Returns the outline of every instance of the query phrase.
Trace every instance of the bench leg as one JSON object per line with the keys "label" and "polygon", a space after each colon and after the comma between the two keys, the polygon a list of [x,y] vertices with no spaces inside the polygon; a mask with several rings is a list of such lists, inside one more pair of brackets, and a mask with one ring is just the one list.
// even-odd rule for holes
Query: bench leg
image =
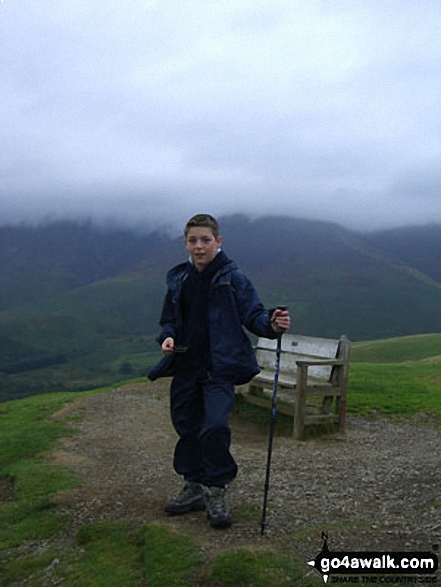
{"label": "bench leg", "polygon": [[304,437],[306,402],[306,392],[307,370],[305,364],[298,367],[297,386],[297,392],[295,398],[294,425],[293,432],[293,436],[296,440],[300,440]]}
{"label": "bench leg", "polygon": [[346,420],[346,400],[341,397],[337,397],[337,406],[336,411],[339,417],[339,428],[341,432],[345,432]]}

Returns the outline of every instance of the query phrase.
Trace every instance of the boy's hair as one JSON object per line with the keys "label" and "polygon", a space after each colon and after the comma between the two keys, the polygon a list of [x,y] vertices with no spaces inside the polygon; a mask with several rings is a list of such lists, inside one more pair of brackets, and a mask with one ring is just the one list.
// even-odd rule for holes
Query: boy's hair
{"label": "boy's hair", "polygon": [[191,227],[205,227],[210,228],[215,238],[219,237],[220,231],[219,225],[214,217],[208,214],[198,214],[191,218],[187,223],[185,227],[184,232],[186,238],[189,231]]}

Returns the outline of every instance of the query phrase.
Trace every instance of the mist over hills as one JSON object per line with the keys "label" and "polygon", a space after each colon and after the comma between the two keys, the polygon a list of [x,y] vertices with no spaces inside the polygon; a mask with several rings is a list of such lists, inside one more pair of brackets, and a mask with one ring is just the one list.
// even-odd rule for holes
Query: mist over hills
{"label": "mist over hills", "polygon": [[[155,339],[165,286],[165,273],[169,267],[186,259],[182,238],[173,238],[161,233],[141,234],[125,228],[98,227],[89,222],[62,221],[40,226],[0,226],[0,399],[59,389],[78,389],[113,382],[119,378],[144,374],[159,355]],[[441,226],[413,227],[364,234],[351,231],[330,223],[271,217],[254,220],[236,215],[220,219],[225,251],[254,282],[265,305],[269,307],[282,303],[290,307],[294,330],[300,334],[335,337],[345,334],[354,341],[441,331]]]}

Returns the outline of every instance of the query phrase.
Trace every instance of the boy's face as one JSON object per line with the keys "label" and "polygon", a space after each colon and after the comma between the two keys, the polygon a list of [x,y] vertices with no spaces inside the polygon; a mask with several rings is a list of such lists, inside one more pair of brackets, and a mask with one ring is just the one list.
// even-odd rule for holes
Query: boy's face
{"label": "boy's face", "polygon": [[197,270],[201,271],[211,263],[215,257],[219,248],[222,244],[222,240],[221,236],[215,238],[210,228],[206,227],[191,227],[188,232],[186,237],[185,244],[187,250]]}

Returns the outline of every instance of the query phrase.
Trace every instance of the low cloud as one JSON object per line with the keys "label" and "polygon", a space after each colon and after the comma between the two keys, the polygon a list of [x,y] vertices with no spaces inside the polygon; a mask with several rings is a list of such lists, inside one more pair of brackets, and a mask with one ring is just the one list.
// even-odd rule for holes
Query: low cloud
{"label": "low cloud", "polygon": [[0,32],[3,48],[0,122],[3,140],[0,158],[0,199],[3,223],[57,216],[89,216],[138,223],[182,224],[189,215],[205,209],[218,215],[237,212],[259,215],[274,213],[336,221],[359,230],[416,223],[441,222],[440,167],[441,154],[439,100],[441,85],[439,66],[441,58],[441,8],[431,0],[385,3],[381,0],[353,4],[345,0],[233,1],[219,3],[131,0],[127,2],[92,0],[23,3],[7,0],[0,5]]}

